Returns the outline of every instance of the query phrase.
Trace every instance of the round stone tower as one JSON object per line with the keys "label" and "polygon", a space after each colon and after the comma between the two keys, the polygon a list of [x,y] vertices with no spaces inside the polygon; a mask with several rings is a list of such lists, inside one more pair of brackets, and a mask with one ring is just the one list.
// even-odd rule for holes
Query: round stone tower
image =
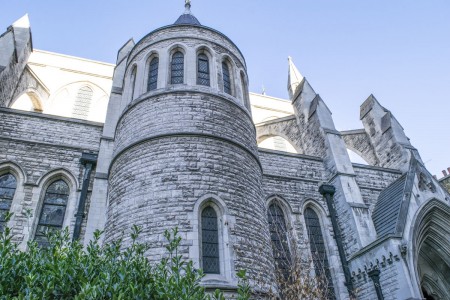
{"label": "round stone tower", "polygon": [[122,103],[125,108],[117,122],[112,160],[109,173],[108,202],[105,243],[117,239],[134,224],[142,227],[141,241],[152,245],[147,257],[156,261],[165,253],[163,231],[178,227],[182,240],[182,253],[207,273],[203,283],[211,288],[222,287],[234,288],[237,282],[235,274],[239,269],[245,269],[251,278],[260,279],[262,283],[270,283],[273,272],[270,239],[261,187],[262,169],[259,161],[254,127],[251,116],[247,87],[247,72],[243,55],[230,39],[216,30],[203,26],[190,12],[190,4],[186,3],[186,11],[174,24],[160,28],[150,33],[137,43],[128,55],[123,81]]}

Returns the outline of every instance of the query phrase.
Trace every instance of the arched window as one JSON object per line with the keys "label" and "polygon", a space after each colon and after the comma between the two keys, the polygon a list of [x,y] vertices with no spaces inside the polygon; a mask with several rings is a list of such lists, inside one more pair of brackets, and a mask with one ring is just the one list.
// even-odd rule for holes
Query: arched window
{"label": "arched window", "polygon": [[268,209],[268,215],[269,231],[270,231],[273,254],[277,270],[281,271],[285,276],[288,275],[289,268],[290,252],[288,243],[287,230],[286,224],[283,212],[279,205],[273,202]]}
{"label": "arched window", "polygon": [[210,79],[209,62],[208,57],[204,54],[203,53],[198,55],[197,62],[197,84],[199,85],[210,86]]}
{"label": "arched window", "polygon": [[150,62],[149,67],[148,80],[147,87],[147,91],[149,91],[157,89],[158,71],[159,59],[158,57],[154,57]]}
{"label": "arched window", "polygon": [[50,230],[61,230],[63,226],[64,218],[67,204],[69,196],[69,187],[66,182],[60,179],[54,182],[48,187],[44,196],[43,203],[39,220],[38,226],[36,232],[35,239],[39,245],[46,246],[48,242],[44,234]]}
{"label": "arched window", "polygon": [[131,86],[131,100],[135,99],[134,98],[134,94],[136,87],[136,76],[137,70],[136,66],[134,66],[132,71],[131,72],[131,76],[130,80]]}
{"label": "arched window", "polygon": [[182,52],[178,51],[173,54],[172,58],[171,67],[171,84],[180,84],[184,83],[184,55]]}
{"label": "arched window", "polygon": [[222,66],[223,84],[224,92],[231,95],[232,93],[231,86],[230,69],[227,63],[224,61],[223,63],[222,61]]}
{"label": "arched window", "polygon": [[308,234],[309,241],[315,273],[318,278],[319,282],[326,291],[329,299],[334,299],[334,289],[330,271],[329,268],[329,264],[326,251],[319,218],[315,211],[309,207],[305,209],[304,216]]}
{"label": "arched window", "polygon": [[218,220],[216,212],[211,206],[206,206],[203,210],[201,214],[201,227],[202,259],[202,266],[204,274],[220,274],[220,264],[219,245],[218,224]]}
{"label": "arched window", "polygon": [[241,70],[240,76],[241,80],[242,96],[243,101],[245,106],[248,108],[249,108],[248,101],[248,94],[246,82],[244,73]]}
{"label": "arched window", "polygon": [[16,190],[17,184],[16,178],[12,174],[8,173],[0,176],[0,232],[2,232],[5,225],[5,216],[9,211],[11,207],[12,202]]}
{"label": "arched window", "polygon": [[92,100],[93,95],[93,91],[90,87],[86,86],[82,86],[79,90],[76,97],[73,109],[72,116],[75,118],[79,118],[84,119],[88,117]]}

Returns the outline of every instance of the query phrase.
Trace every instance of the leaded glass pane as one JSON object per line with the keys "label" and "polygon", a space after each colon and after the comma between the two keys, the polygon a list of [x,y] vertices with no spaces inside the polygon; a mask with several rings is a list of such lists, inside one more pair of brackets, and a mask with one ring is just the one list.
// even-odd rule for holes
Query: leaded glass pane
{"label": "leaded glass pane", "polygon": [[223,78],[224,88],[224,92],[230,94],[231,96],[231,86],[230,73],[229,68],[227,63],[223,62],[222,65]]}
{"label": "leaded glass pane", "polygon": [[36,231],[35,239],[39,245],[45,247],[48,243],[48,242],[44,234],[50,230],[61,230],[63,225],[66,207],[68,200],[70,190],[67,184],[62,180],[58,180],[53,183],[47,188],[46,193],[43,200],[43,204],[39,221],[37,230]]}
{"label": "leaded glass pane", "polygon": [[210,86],[210,79],[209,66],[209,62],[208,57],[204,54],[200,54],[198,57],[198,65],[197,80],[197,84],[199,85]]}
{"label": "leaded glass pane", "polygon": [[271,239],[272,248],[276,266],[280,271],[287,275],[288,270],[289,266],[290,253],[288,244],[287,239],[287,230],[284,215],[281,209],[276,203],[270,205],[268,211],[268,220]]}
{"label": "leaded glass pane", "polygon": [[202,228],[202,253],[203,269],[204,273],[211,274],[220,274],[219,254],[218,231],[218,222],[217,215],[215,211],[212,207],[206,207],[202,212],[201,216]]}
{"label": "leaded glass pane", "polygon": [[319,218],[314,210],[308,207],[305,211],[305,219],[313,262],[315,270],[316,276],[318,276],[323,285],[326,285],[327,297],[329,299],[335,299],[334,293],[334,289],[332,281],[331,274],[329,268],[329,264],[327,256],[323,237]]}
{"label": "leaded glass pane", "polygon": [[171,69],[171,83],[174,84],[182,84],[184,81],[184,55],[183,53],[178,51],[172,56]]}
{"label": "leaded glass pane", "polygon": [[0,176],[0,232],[2,232],[5,225],[5,216],[9,211],[11,207],[12,201],[13,200],[17,184],[16,178],[12,174],[8,173]]}
{"label": "leaded glass pane", "polygon": [[149,91],[157,89],[158,69],[159,59],[156,57],[151,60],[149,68],[149,75],[148,80],[147,91]]}
{"label": "leaded glass pane", "polygon": [[92,100],[93,95],[93,91],[90,87],[86,86],[85,86],[81,88],[80,88],[77,94],[74,105],[73,109],[72,116],[76,118],[82,118],[82,119],[86,118],[89,114],[89,112]]}

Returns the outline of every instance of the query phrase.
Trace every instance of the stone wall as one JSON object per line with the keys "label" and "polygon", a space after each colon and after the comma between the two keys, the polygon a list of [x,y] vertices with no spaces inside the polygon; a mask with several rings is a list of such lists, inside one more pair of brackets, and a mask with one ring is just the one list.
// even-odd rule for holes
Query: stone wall
{"label": "stone wall", "polygon": [[[11,224],[16,241],[22,242],[21,247],[25,247],[26,241],[34,236],[34,232],[40,215],[41,199],[46,187],[53,180],[62,178],[69,184],[70,190],[69,203],[66,210],[64,225],[69,227],[72,233],[75,219],[74,215],[77,208],[84,170],[79,160],[84,152],[97,154],[102,128],[101,124],[32,113],[2,108],[0,112],[0,171],[11,172],[18,177],[18,186],[11,210],[14,214]],[[91,179],[86,208],[88,210],[92,183]],[[31,211],[32,217],[27,217],[26,210]]]}
{"label": "stone wall", "polygon": [[370,213],[374,208],[380,193],[383,190],[402,175],[401,171],[395,170],[363,165],[353,164],[353,166],[356,176],[356,181],[358,185],[365,204],[369,206]]}

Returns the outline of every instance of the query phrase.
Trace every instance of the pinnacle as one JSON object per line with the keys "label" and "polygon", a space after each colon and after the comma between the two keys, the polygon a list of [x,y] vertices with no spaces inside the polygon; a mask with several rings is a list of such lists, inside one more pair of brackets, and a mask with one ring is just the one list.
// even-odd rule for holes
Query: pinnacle
{"label": "pinnacle", "polygon": [[297,88],[300,84],[304,78],[300,72],[298,70],[293,62],[291,57],[289,55],[288,58],[288,62],[289,66],[288,75],[288,90],[290,98],[292,98],[293,97],[295,93]]}

